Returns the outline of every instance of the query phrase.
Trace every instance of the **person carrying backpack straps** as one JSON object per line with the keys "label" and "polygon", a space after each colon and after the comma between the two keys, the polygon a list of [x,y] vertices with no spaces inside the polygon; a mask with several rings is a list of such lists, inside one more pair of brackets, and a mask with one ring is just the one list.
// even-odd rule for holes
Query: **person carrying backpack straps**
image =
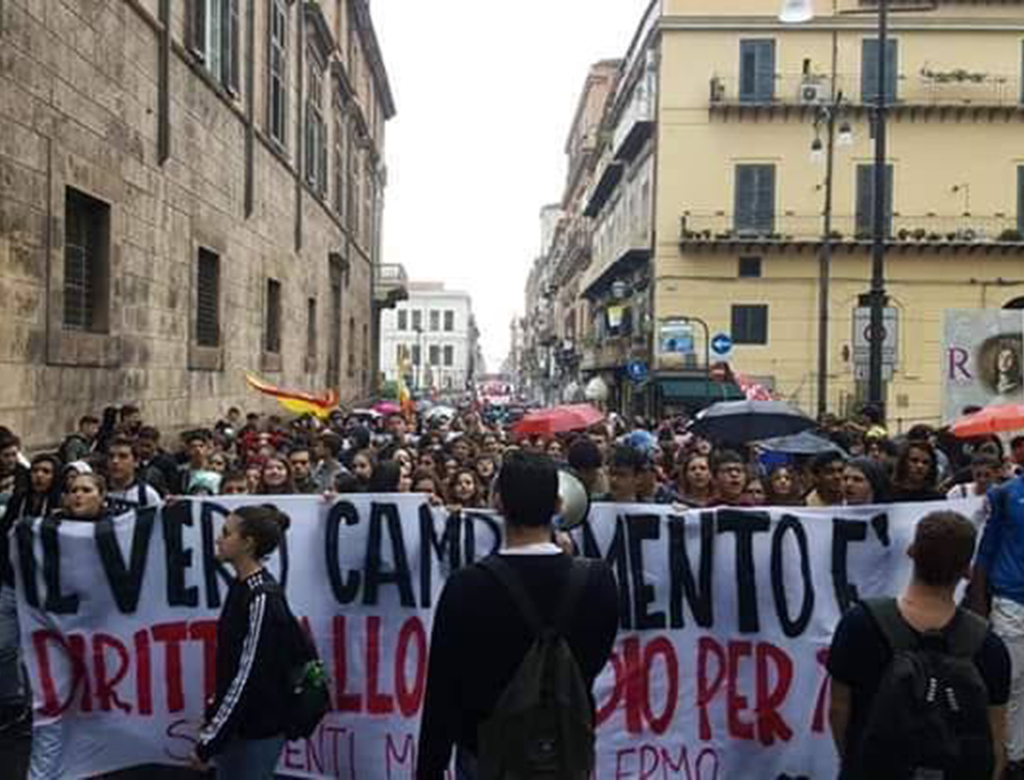
{"label": "person carrying backpack straps", "polygon": [[832,639],[827,666],[831,678],[830,725],[841,763],[841,780],[983,780],[1001,778],[1005,762],[1005,705],[1009,695],[1009,657],[1004,645],[979,617],[957,607],[953,598],[960,580],[968,577],[976,533],[973,524],[961,514],[937,510],[919,520],[907,555],[914,561],[911,581],[898,599],[871,600],[857,604],[842,617]]}
{"label": "person carrying backpack straps", "polygon": [[[456,780],[587,777],[593,761],[594,682],[610,658],[617,631],[620,597],[614,574],[605,560],[576,561],[552,542],[552,522],[558,502],[558,469],[549,457],[536,453],[513,452],[506,455],[496,481],[496,496],[504,523],[502,549],[480,564],[462,566],[449,575],[434,606],[415,773],[416,780],[443,780],[449,775],[454,747]],[[446,526],[447,517],[435,516],[435,533]]]}
{"label": "person carrying backpack straps", "polygon": [[566,588],[552,622],[545,623],[516,570],[498,555],[492,555],[479,564],[497,579],[509,594],[526,621],[535,640],[512,680],[503,692],[489,718],[479,726],[478,777],[482,780],[521,780],[547,778],[563,780],[588,780],[594,765],[594,713],[589,691],[566,639],[568,620],[578,606],[587,584],[590,568],[587,559],[572,559]]}

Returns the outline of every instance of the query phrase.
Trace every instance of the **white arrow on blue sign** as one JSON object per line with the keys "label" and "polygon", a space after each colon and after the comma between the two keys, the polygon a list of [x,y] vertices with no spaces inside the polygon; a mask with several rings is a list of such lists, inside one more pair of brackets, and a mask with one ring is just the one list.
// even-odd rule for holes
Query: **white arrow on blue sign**
{"label": "white arrow on blue sign", "polygon": [[733,349],[733,340],[728,334],[720,333],[713,337],[711,344],[712,351],[716,354],[722,356],[727,355]]}

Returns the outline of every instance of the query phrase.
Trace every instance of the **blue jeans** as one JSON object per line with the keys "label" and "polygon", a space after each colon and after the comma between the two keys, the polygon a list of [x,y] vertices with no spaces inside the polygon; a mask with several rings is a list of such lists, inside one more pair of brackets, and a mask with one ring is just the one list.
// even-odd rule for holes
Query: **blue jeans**
{"label": "blue jeans", "polygon": [[0,707],[22,705],[25,699],[19,642],[20,638],[14,587],[0,584]]}
{"label": "blue jeans", "polygon": [[249,740],[239,739],[234,740],[227,745],[221,754],[215,757],[216,775],[217,780],[266,780],[274,777],[274,772],[286,740],[283,735],[269,738]]}

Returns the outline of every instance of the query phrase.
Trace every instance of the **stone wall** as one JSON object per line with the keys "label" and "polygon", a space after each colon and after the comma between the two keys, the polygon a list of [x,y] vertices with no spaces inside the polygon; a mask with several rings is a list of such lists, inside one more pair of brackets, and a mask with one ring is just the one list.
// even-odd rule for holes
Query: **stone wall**
{"label": "stone wall", "polygon": [[[330,302],[330,254],[343,259],[348,269],[343,293],[340,389],[343,400],[362,398],[369,392],[368,346],[357,342],[349,371],[349,319],[358,342],[370,329],[372,266],[380,235],[352,237],[333,211],[333,171],[328,171],[329,191],[323,202],[304,186],[297,196],[298,67],[294,45],[289,65],[288,150],[273,149],[263,136],[263,98],[256,101],[252,176],[253,212],[245,215],[248,53],[242,49],[242,95],[230,96],[184,47],[184,2],[171,3],[172,44],[169,60],[169,159],[159,161],[159,58],[161,34],[157,0],[0,0],[0,378],[0,423],[19,431],[29,447],[57,443],[81,415],[109,404],[138,403],[147,422],[170,429],[213,422],[233,403],[247,409],[273,407],[246,387],[244,375],[249,370],[285,387],[320,391],[327,387]],[[70,186],[110,205],[109,322],[105,333],[76,332],[63,328],[65,194]],[[197,346],[195,327],[197,256],[200,246],[220,254],[220,346],[211,350]],[[265,290],[268,276],[282,284],[282,342],[279,356],[263,354]],[[255,95],[265,94],[262,36],[267,3],[240,0],[243,44],[249,3],[254,2],[256,29],[253,64]],[[307,356],[307,298],[317,298],[317,353]],[[302,17],[302,2],[290,4],[290,32]],[[324,101],[328,129],[334,103],[329,86]]]}

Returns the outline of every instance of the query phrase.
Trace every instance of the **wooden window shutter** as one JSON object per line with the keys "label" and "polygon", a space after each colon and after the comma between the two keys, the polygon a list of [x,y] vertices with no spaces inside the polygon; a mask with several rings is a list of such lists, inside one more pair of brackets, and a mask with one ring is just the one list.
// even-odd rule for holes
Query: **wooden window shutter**
{"label": "wooden window shutter", "polygon": [[240,74],[240,29],[239,0],[225,0],[223,7],[224,22],[222,26],[223,34],[222,81],[225,86],[235,94],[239,94]]}
{"label": "wooden window shutter", "polygon": [[206,39],[206,0],[186,0],[185,6],[186,14],[186,44],[195,53],[204,58],[206,57],[205,43]]}

